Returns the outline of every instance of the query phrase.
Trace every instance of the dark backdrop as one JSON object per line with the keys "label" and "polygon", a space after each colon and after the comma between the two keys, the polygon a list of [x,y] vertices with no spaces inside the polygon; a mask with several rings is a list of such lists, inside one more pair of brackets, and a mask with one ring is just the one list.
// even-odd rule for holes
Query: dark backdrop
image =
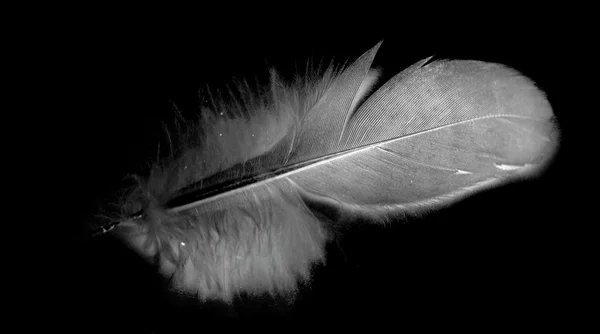
{"label": "dark backdrop", "polygon": [[371,25],[365,29],[300,29],[289,31],[258,28],[237,31],[213,30],[210,25],[172,26],[165,30],[121,22],[117,25],[101,24],[80,32],[67,39],[68,52],[63,60],[68,66],[70,86],[64,92],[65,113],[65,150],[72,161],[64,165],[66,191],[75,214],[68,217],[68,234],[75,237],[69,264],[61,266],[65,283],[61,293],[65,298],[66,312],[86,324],[114,322],[140,325],[145,328],[174,330],[172,326],[189,326],[223,316],[236,319],[258,316],[276,316],[291,320],[333,319],[348,322],[366,318],[402,322],[419,320],[438,323],[484,320],[488,323],[503,323],[528,319],[548,320],[563,292],[559,290],[564,239],[559,228],[571,219],[562,205],[567,180],[561,177],[566,155],[562,149],[548,172],[535,180],[512,184],[476,195],[450,207],[388,226],[354,226],[328,247],[327,265],[316,267],[311,286],[302,288],[294,307],[280,301],[241,299],[232,307],[210,304],[196,305],[191,301],[169,295],[163,282],[149,267],[110,236],[93,239],[86,238],[93,213],[113,194],[124,174],[142,171],[147,158],[156,153],[156,141],[162,134],[161,121],[168,121],[174,105],[185,112],[194,111],[199,104],[198,89],[204,85],[220,85],[229,77],[250,78],[272,66],[291,72],[295,63],[323,56],[342,60],[358,56],[381,40],[383,44],[375,61],[387,77],[426,57],[481,60],[506,64],[533,79],[547,94],[559,119],[564,115],[560,83],[559,48],[551,35],[535,25],[508,29],[483,29],[468,24],[421,29],[399,25],[396,31]]}

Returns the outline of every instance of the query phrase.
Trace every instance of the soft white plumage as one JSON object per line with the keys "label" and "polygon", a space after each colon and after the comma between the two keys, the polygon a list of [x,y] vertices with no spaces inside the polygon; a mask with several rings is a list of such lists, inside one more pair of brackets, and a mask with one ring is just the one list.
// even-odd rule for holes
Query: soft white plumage
{"label": "soft white plumage", "polygon": [[142,210],[142,218],[123,219],[118,233],[145,258],[155,259],[163,274],[172,278],[174,288],[207,299],[230,301],[238,293],[293,293],[298,280],[308,280],[312,265],[325,261],[324,246],[330,235],[331,222],[312,207],[310,203],[318,203],[331,209],[338,220],[361,216],[378,222],[404,212],[446,203],[516,176],[531,175],[546,164],[556,145],[556,130],[552,121],[552,111],[545,97],[529,80],[502,66],[477,62],[418,62],[371,94],[378,72],[369,68],[378,45],[342,71],[326,70],[319,79],[307,72],[307,78],[287,85],[273,74],[269,94],[256,99],[249,90],[241,89],[243,103],[216,102],[212,110],[201,110],[199,120],[180,122],[171,159],[154,163],[147,178],[142,178],[122,203],[123,218]]}

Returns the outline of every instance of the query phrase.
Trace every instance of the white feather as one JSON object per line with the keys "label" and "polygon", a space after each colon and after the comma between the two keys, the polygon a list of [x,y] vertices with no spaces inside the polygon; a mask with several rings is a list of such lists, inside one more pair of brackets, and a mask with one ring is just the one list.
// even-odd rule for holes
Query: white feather
{"label": "white feather", "polygon": [[239,293],[293,294],[299,280],[308,280],[312,266],[325,260],[325,243],[331,237],[329,221],[311,207],[310,202],[317,202],[332,209],[337,217],[361,216],[379,221],[414,208],[430,207],[450,201],[513,177],[520,170],[496,167],[530,163],[536,167],[527,171],[529,176],[546,164],[556,145],[556,132],[552,122],[552,111],[544,96],[525,78],[502,66],[475,62],[420,62],[404,71],[370,95],[379,72],[369,69],[378,45],[342,71],[327,70],[320,79],[308,79],[286,84],[273,75],[269,98],[254,99],[244,90],[244,105],[221,102],[212,110],[202,110],[198,121],[181,124],[178,145],[172,159],[154,164],[147,178],[141,180],[122,205],[124,216],[143,210],[143,218],[123,220],[120,233],[141,255],[149,259],[156,258],[163,274],[172,278],[174,288],[201,298],[229,301]]}

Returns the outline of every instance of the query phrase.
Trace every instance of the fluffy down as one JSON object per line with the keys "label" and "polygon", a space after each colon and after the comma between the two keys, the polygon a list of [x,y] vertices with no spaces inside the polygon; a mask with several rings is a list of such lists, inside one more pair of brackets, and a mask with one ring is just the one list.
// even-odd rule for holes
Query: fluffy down
{"label": "fluffy down", "polygon": [[[294,187],[270,187],[242,196],[241,202],[207,210],[201,207],[177,212],[165,208],[165,204],[187,185],[204,179],[238,164],[243,164],[272,150],[282,138],[295,131],[303,115],[326,93],[337,74],[329,68],[319,80],[299,80],[291,85],[285,85],[273,74],[269,97],[257,102],[249,91],[240,90],[244,99],[243,104],[217,103],[212,110],[203,109],[197,122],[182,121],[177,125],[175,134],[178,138],[171,157],[165,161],[154,163],[147,178],[136,178],[137,184],[123,201],[121,207],[124,216],[142,210],[144,214],[137,219],[130,219],[121,225],[121,235],[139,254],[158,265],[161,273],[170,278],[174,289],[196,295],[200,299],[216,299],[230,302],[238,293],[261,294],[287,294],[294,293],[298,280],[309,280],[311,265],[324,261],[324,248],[327,237],[326,229],[306,206]],[[373,71],[367,77],[352,105],[354,109],[376,80],[377,72]],[[254,160],[253,172],[267,169],[280,162],[267,159],[263,162]]]}

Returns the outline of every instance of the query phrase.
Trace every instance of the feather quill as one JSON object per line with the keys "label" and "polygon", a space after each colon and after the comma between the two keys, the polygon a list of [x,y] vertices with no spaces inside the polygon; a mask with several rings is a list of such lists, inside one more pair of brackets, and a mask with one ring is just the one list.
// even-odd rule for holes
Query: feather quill
{"label": "feather quill", "polygon": [[[542,92],[527,78],[502,65],[473,61],[420,61],[395,76],[371,94],[379,73],[370,67],[381,42],[342,70],[327,69],[320,78],[300,79],[289,85],[272,73],[269,94],[259,99],[242,89],[242,104],[218,102],[209,110],[202,110],[198,121],[181,121],[177,131],[180,138],[169,159],[154,164],[146,178],[138,178],[135,186],[121,204],[122,217],[116,230],[123,239],[144,257],[156,261],[164,275],[170,277],[174,288],[202,299],[230,301],[238,294],[293,294],[299,280],[309,280],[311,266],[325,260],[324,245],[331,237],[332,221],[345,222],[358,218],[376,222],[386,221],[399,215],[450,203],[464,196],[515,178],[535,175],[548,164],[558,144],[558,130],[553,119],[552,108]],[[327,217],[315,209],[316,205],[329,208]]]}

